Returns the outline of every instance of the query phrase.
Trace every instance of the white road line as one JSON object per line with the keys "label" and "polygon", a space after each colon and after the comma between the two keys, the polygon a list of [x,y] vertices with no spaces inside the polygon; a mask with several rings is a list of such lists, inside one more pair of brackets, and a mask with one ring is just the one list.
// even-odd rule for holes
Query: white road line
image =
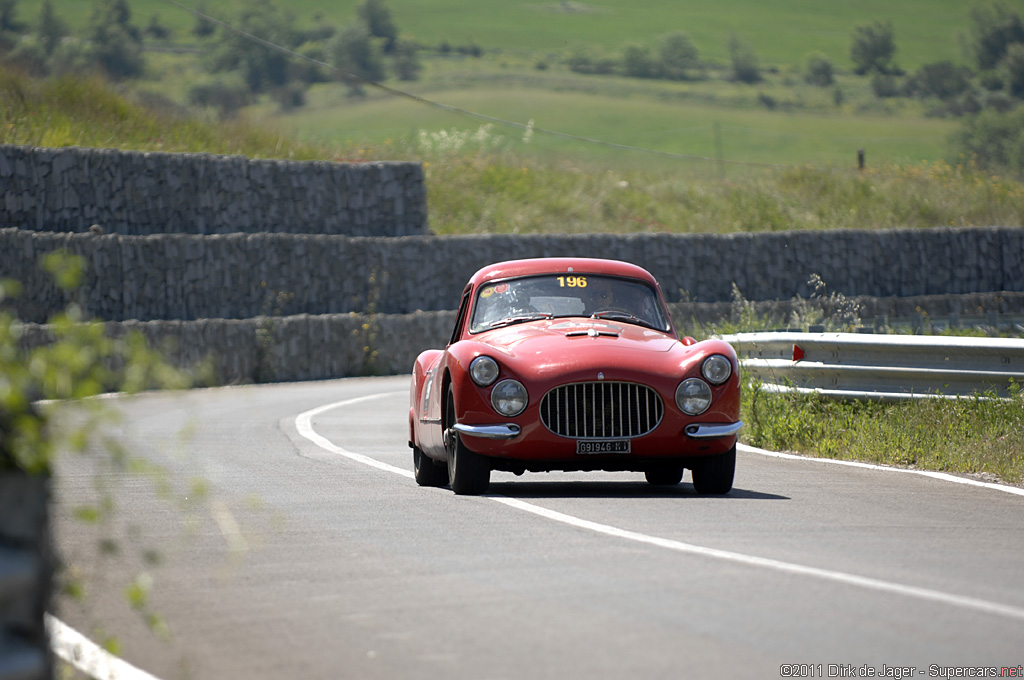
{"label": "white road line", "polygon": [[158,680],[156,677],[109,653],[77,631],[50,614],[45,614],[45,620],[50,639],[50,645],[54,654],[86,675],[97,680]]}
{"label": "white road line", "polygon": [[[976,611],[987,614],[1024,621],[1024,609],[1006,604],[878,579],[687,543],[653,536],[587,520],[548,509],[521,500],[499,495],[489,495],[482,497],[513,508],[574,527],[613,537],[693,555],[711,558],[784,573],[815,578],[876,591],[895,594]],[[375,468],[413,478],[412,472],[339,447],[314,431],[312,425],[312,418],[327,411],[371,400],[406,393],[402,392],[390,392],[336,402],[303,413],[296,417],[296,427],[301,435],[325,450]],[[987,487],[998,486],[934,472],[928,475],[945,480]],[[855,466],[888,471],[901,469],[859,463]],[[775,454],[776,457],[804,460],[820,460],[782,454]],[[743,448],[756,453],[770,454],[774,453],[748,447]]]}
{"label": "white road line", "polygon": [[791,460],[809,461],[875,470],[919,475],[954,483],[969,485],[1024,496],[1024,488],[982,481],[950,474],[935,471],[900,468],[875,464],[826,458],[821,458],[782,453],[739,444],[737,449],[748,452],[769,457]]}

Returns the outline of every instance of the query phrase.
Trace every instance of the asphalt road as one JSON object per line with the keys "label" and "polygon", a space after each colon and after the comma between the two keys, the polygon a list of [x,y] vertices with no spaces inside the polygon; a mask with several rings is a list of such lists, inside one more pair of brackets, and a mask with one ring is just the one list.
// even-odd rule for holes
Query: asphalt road
{"label": "asphalt road", "polygon": [[[97,465],[97,456],[66,456],[58,466],[55,488],[57,544],[90,593],[86,605],[62,596],[55,614],[92,639],[117,638],[120,657],[162,680],[220,678],[716,678],[865,677],[951,677],[951,668],[1016,668],[1024,662],[1024,496],[914,475],[740,452],[734,492],[724,497],[696,496],[687,476],[676,489],[654,489],[635,473],[493,475],[490,496],[458,498],[448,490],[418,488],[411,478],[411,453],[407,446],[407,377],[200,390],[103,402],[120,409],[123,421],[105,430],[136,458],[164,470],[121,474]],[[145,610],[167,622],[169,636],[154,635],[123,593],[140,572],[152,586]],[[117,501],[112,520],[95,524],[71,518],[76,509],[106,493]]]}

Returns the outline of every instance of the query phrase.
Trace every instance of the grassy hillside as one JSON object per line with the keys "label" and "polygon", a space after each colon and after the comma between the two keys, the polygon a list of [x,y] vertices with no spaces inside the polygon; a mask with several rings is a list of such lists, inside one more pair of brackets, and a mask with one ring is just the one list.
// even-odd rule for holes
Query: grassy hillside
{"label": "grassy hillside", "polygon": [[78,145],[132,149],[243,154],[252,157],[359,161],[408,159],[422,161],[427,175],[430,225],[438,233],[726,232],[805,229],[914,227],[1024,224],[1024,184],[960,166],[939,162],[871,166],[865,171],[805,167],[745,167],[721,169],[714,163],[668,159],[656,163],[624,163],[622,150],[609,149],[607,157],[592,155],[585,164],[575,157],[538,153],[530,140],[478,126],[468,133],[426,133],[370,146],[338,140],[314,142],[297,140],[288,133],[240,122],[220,123],[148,109],[100,82],[69,77],[38,81],[0,70],[0,143],[57,146]]}
{"label": "grassy hillside", "polygon": [[[823,3],[819,0],[728,0],[712,3],[695,0],[614,0],[510,2],[499,0],[390,0],[386,3],[402,33],[428,44],[474,42],[486,49],[512,53],[528,51],[560,51],[572,43],[616,48],[628,42],[645,42],[670,31],[686,31],[707,59],[725,61],[729,36],[736,33],[750,43],[766,64],[786,66],[800,62],[809,52],[820,51],[842,66],[847,66],[850,35],[856,24],[877,20],[892,21],[899,50],[897,61],[907,69],[943,59],[963,60],[957,39],[966,22],[969,4],[961,0],[863,0]],[[340,26],[353,18],[361,0],[290,0],[286,5],[302,25],[310,25],[318,13],[326,21]],[[136,23],[144,25],[155,12],[175,33],[175,41],[189,41],[194,18],[165,0],[130,0]],[[91,3],[80,0],[54,0],[55,8],[74,27],[87,25]],[[236,15],[243,0],[206,0],[205,7],[214,16]],[[20,2],[22,19],[35,12],[34,2]],[[200,0],[180,0],[183,5],[196,8]]]}
{"label": "grassy hillside", "polygon": [[[872,166],[955,159],[948,140],[956,121],[926,117],[924,104],[908,100],[878,100],[871,91],[869,79],[850,75],[849,47],[854,26],[873,20],[893,22],[899,64],[907,69],[944,59],[963,62],[960,34],[966,29],[970,4],[959,0],[871,0],[823,5],[818,0],[731,0],[714,4],[684,0],[507,3],[490,0],[386,0],[401,34],[426,46],[475,44],[485,51],[480,59],[423,52],[423,71],[418,82],[388,82],[427,100],[569,136],[533,135],[532,153],[554,157],[572,156],[585,164],[594,158],[634,167],[666,160],[662,154],[722,158],[732,162],[850,168],[862,148]],[[245,115],[315,144],[385,145],[401,139],[409,146],[420,132],[477,131],[481,120],[368,90],[367,98],[351,98],[340,84],[323,84],[308,92],[305,106],[283,111],[270,96],[245,109]],[[563,61],[570,48],[581,45],[616,56],[628,42],[652,46],[668,31],[688,32],[711,69],[708,80],[684,83],[582,75],[570,72]],[[130,0],[134,24],[144,27],[155,14],[172,33],[167,45],[148,42],[146,76],[130,86],[183,104],[192,85],[206,77],[199,64],[202,45],[191,33],[195,17],[166,0]],[[293,0],[284,4],[300,28],[322,21],[339,27],[355,19],[360,0]],[[752,47],[764,68],[765,81],[753,86],[727,82],[718,66],[728,62],[727,42],[736,34]],[[827,54],[839,72],[835,88],[805,85],[801,68],[811,52]],[[92,2],[53,0],[63,18],[78,32],[87,26]],[[205,0],[204,8],[213,15],[234,22],[245,3],[238,0]],[[721,167],[679,159],[668,169],[721,174]],[[19,5],[21,18],[28,21],[36,8],[23,0]],[[519,136],[521,128],[499,125],[495,134]],[[197,8],[201,0],[184,0],[181,4]],[[606,144],[587,143],[570,137],[600,140]],[[635,152],[621,147],[638,147],[654,153]]]}

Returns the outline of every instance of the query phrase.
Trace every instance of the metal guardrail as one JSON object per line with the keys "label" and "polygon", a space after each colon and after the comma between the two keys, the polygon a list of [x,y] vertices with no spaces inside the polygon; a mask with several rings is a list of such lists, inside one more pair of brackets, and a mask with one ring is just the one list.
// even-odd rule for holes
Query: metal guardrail
{"label": "metal guardrail", "polygon": [[1011,382],[1024,385],[1024,340],[1017,339],[848,333],[759,332],[729,335],[722,338],[733,346],[746,373],[763,382],[765,390],[811,392],[835,398],[894,401],[925,397],[958,397],[991,393],[1001,397],[1010,396]]}

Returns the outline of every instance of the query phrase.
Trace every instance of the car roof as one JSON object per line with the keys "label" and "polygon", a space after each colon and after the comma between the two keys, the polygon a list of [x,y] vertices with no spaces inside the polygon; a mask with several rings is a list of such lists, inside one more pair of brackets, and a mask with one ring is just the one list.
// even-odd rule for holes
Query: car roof
{"label": "car roof", "polygon": [[484,267],[477,271],[469,281],[475,287],[485,282],[526,276],[546,274],[562,274],[566,273],[616,276],[640,279],[656,286],[656,280],[647,270],[631,263],[616,260],[593,258],[567,257],[552,257],[515,260],[495,263]]}

